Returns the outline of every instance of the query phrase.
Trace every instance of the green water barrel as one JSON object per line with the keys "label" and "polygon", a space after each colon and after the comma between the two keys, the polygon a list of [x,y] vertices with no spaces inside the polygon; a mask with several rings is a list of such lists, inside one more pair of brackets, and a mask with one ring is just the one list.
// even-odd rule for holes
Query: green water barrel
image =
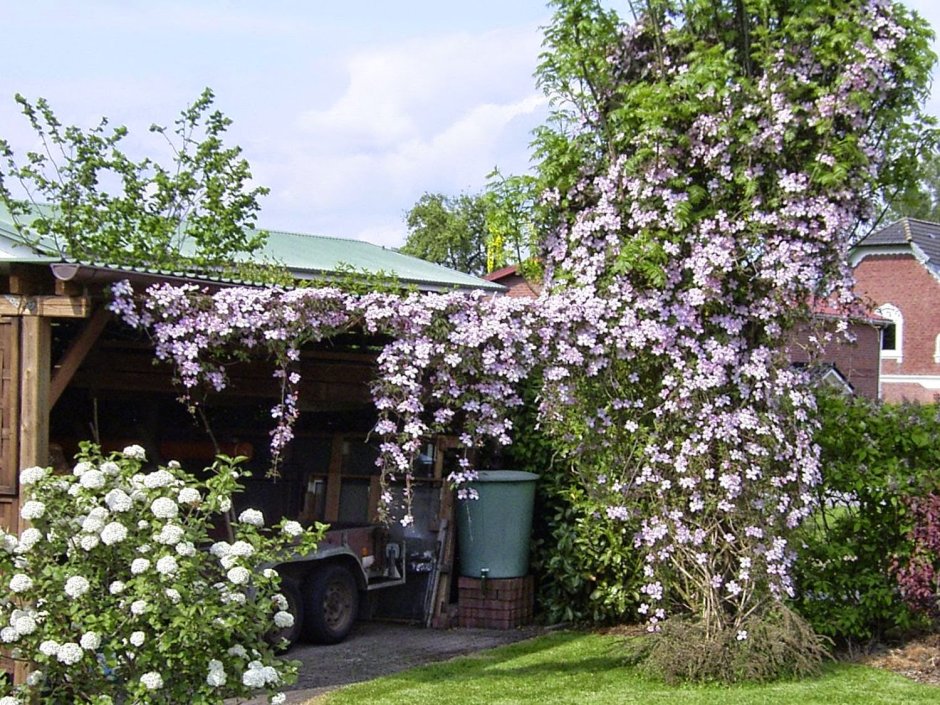
{"label": "green water barrel", "polygon": [[491,470],[478,472],[478,478],[467,485],[478,493],[478,499],[459,500],[457,510],[460,574],[466,577],[479,578],[485,576],[492,579],[522,577],[528,574],[529,548],[535,491],[536,474],[521,471],[503,470]]}

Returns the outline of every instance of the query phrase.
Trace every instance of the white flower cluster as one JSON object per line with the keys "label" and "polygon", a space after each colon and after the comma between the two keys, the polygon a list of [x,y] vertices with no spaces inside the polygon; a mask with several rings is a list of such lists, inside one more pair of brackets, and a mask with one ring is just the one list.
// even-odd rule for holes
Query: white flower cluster
{"label": "white flower cluster", "polygon": [[144,674],[140,677],[140,683],[149,690],[157,690],[163,687],[164,682],[160,673],[155,671],[151,671]]}
{"label": "white flower cluster", "polygon": [[122,453],[126,458],[134,460],[145,461],[146,459],[146,451],[140,446],[135,444],[124,448]]}
{"label": "white flower cluster", "polygon": [[47,469],[35,466],[22,470],[20,474],[20,484],[26,486],[35,484],[45,478],[47,474]]}
{"label": "white flower cluster", "polygon": [[159,519],[174,519],[178,514],[178,505],[171,499],[167,497],[158,497],[151,505],[151,510],[155,517]]}
{"label": "white flower cluster", "polygon": [[181,489],[176,500],[181,504],[192,505],[200,503],[202,499],[200,492],[196,488],[186,487]]}
{"label": "white flower cluster", "polygon": [[220,687],[226,684],[227,678],[222,662],[214,659],[209,661],[208,672],[206,680],[207,684],[211,687]]}
{"label": "white flower cluster", "polygon": [[81,636],[79,643],[82,649],[89,651],[95,651],[101,646],[101,638],[99,634],[95,632],[86,632]]}
{"label": "white flower cluster", "polygon": [[280,679],[278,674],[275,668],[271,666],[265,666],[259,661],[255,660],[248,663],[248,669],[242,675],[242,683],[246,686],[252,688],[262,688],[269,684],[277,684]]}
{"label": "white flower cluster", "polygon": [[149,489],[154,489],[172,486],[178,483],[177,479],[167,470],[161,469],[144,476],[143,481],[144,486]]}
{"label": "white flower cluster", "polygon": [[251,525],[259,528],[264,526],[264,517],[261,511],[254,509],[246,509],[239,515],[238,520],[241,523]]}
{"label": "white flower cluster", "polygon": [[124,525],[118,522],[110,522],[102,528],[100,535],[101,540],[104,544],[109,546],[117,544],[125,540],[128,535],[128,530]]}
{"label": "white flower cluster", "polygon": [[173,576],[178,572],[179,568],[178,563],[175,557],[168,555],[166,555],[157,560],[156,569],[159,574],[169,577]]}
{"label": "white flower cluster", "polygon": [[20,511],[20,516],[24,519],[30,521],[42,518],[45,512],[45,505],[43,502],[35,500],[29,500],[23,504]]}
{"label": "white flower cluster", "polygon": [[86,593],[90,588],[90,584],[88,580],[82,576],[72,576],[66,580],[64,588],[66,595],[73,599],[77,599]]}
{"label": "white flower cluster", "polygon": [[274,616],[274,623],[276,627],[280,629],[289,628],[293,626],[295,621],[293,615],[287,611],[277,611]]}
{"label": "white flower cluster", "polygon": [[18,641],[20,637],[34,633],[38,627],[39,617],[37,613],[33,610],[14,609],[10,615],[8,625],[0,630],[0,642],[5,643],[14,643]]}
{"label": "white flower cluster", "polygon": [[133,507],[133,502],[130,496],[123,490],[119,488],[114,488],[105,495],[105,502],[110,510],[119,513],[128,511]]}
{"label": "white flower cluster", "polygon": [[283,524],[281,531],[286,535],[292,537],[299,537],[303,532],[303,527],[298,521],[288,521]]}
{"label": "white flower cluster", "polygon": [[33,580],[28,576],[24,574],[16,574],[10,579],[9,586],[12,593],[21,593],[30,590],[33,586]]}

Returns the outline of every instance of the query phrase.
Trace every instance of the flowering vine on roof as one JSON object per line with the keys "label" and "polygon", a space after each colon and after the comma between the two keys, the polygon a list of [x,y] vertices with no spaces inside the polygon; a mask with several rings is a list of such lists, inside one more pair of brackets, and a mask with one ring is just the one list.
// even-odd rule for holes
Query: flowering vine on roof
{"label": "flowering vine on roof", "polygon": [[[867,216],[870,189],[888,178],[906,129],[903,119],[922,91],[926,75],[915,60],[924,36],[924,26],[891,2],[846,0],[828,5],[826,30],[799,9],[758,2],[766,14],[753,18],[751,45],[729,49],[714,32],[713,21],[735,27],[735,13],[660,3],[631,27],[619,27],[591,92],[567,97],[577,106],[555,138],[569,145],[554,165],[549,147],[545,171],[560,174],[572,153],[583,150],[581,170],[556,180],[571,187],[546,191],[544,205],[553,226],[545,241],[546,293],[531,302],[476,293],[355,295],[329,288],[293,291],[230,289],[209,296],[192,288],[164,286],[151,289],[138,309],[128,287],[116,287],[115,311],[153,331],[159,357],[174,361],[184,388],[225,386],[224,360],[258,351],[274,356],[284,391],[272,444],[276,455],[286,445],[297,413],[297,357],[303,344],[355,329],[388,336],[374,388],[383,479],[408,475],[423,438],[457,424],[467,447],[488,439],[507,444],[512,436],[508,410],[521,403],[516,386],[537,367],[543,371],[540,416],[565,458],[593,491],[606,497],[608,515],[637,525],[636,546],[645,557],[644,611],[653,629],[676,607],[697,614],[708,635],[725,634],[740,642],[791,592],[789,534],[812,509],[810,488],[819,480],[818,450],[812,442],[814,401],[803,376],[781,357],[789,333],[814,296],[850,302],[850,276],[844,258],[856,223]],[[549,46],[557,55],[584,49],[560,30],[576,3],[560,3]],[[546,69],[548,88],[572,90],[563,69],[582,64],[561,62]],[[452,479],[459,484],[474,471],[466,464]]]}

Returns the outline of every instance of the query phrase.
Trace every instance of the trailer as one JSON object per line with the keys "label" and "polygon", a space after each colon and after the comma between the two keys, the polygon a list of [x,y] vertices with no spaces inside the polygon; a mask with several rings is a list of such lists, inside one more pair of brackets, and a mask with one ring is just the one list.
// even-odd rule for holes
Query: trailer
{"label": "trailer", "polygon": [[368,592],[401,585],[406,582],[405,541],[390,541],[388,528],[377,524],[332,525],[314,553],[291,558],[274,566],[282,578],[282,591],[295,618],[293,625],[272,634],[272,640],[281,644],[285,639],[288,647],[301,640],[333,645],[345,639],[357,619],[361,595]]}

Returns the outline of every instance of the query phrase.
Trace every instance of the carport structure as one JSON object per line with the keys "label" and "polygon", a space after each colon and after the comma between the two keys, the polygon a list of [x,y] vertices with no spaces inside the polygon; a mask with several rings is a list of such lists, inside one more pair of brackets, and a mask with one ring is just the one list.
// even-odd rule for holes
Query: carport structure
{"label": "carport structure", "polygon": [[[52,248],[24,242],[10,216],[0,209],[0,528],[20,531],[18,470],[33,465],[68,466],[80,440],[98,440],[107,451],[140,442],[154,461],[180,460],[187,469],[198,470],[208,464],[217,451],[248,456],[253,477],[246,481],[246,500],[274,516],[290,516],[335,523],[369,522],[379,502],[374,449],[364,442],[375,418],[369,387],[382,341],[353,333],[301,351],[300,419],[277,481],[265,479],[271,407],[279,393],[266,360],[240,363],[229,371],[231,383],[224,392],[211,396],[195,418],[178,401],[169,364],[155,365],[152,345],[146,337],[114,319],[107,309],[109,284],[128,279],[137,291],[159,282],[194,283],[212,290],[237,283],[211,278],[71,261],[55,254]],[[296,280],[329,281],[372,274],[425,292],[465,289],[503,290],[501,286],[361,241],[271,231],[263,257],[284,266]],[[416,615],[414,590],[427,588],[444,528],[453,525],[451,496],[442,480],[447,439],[438,439],[421,455],[425,466],[417,470],[416,515],[424,520],[409,536],[409,565],[420,579],[389,598],[390,615],[411,619],[424,615],[424,593]]]}

